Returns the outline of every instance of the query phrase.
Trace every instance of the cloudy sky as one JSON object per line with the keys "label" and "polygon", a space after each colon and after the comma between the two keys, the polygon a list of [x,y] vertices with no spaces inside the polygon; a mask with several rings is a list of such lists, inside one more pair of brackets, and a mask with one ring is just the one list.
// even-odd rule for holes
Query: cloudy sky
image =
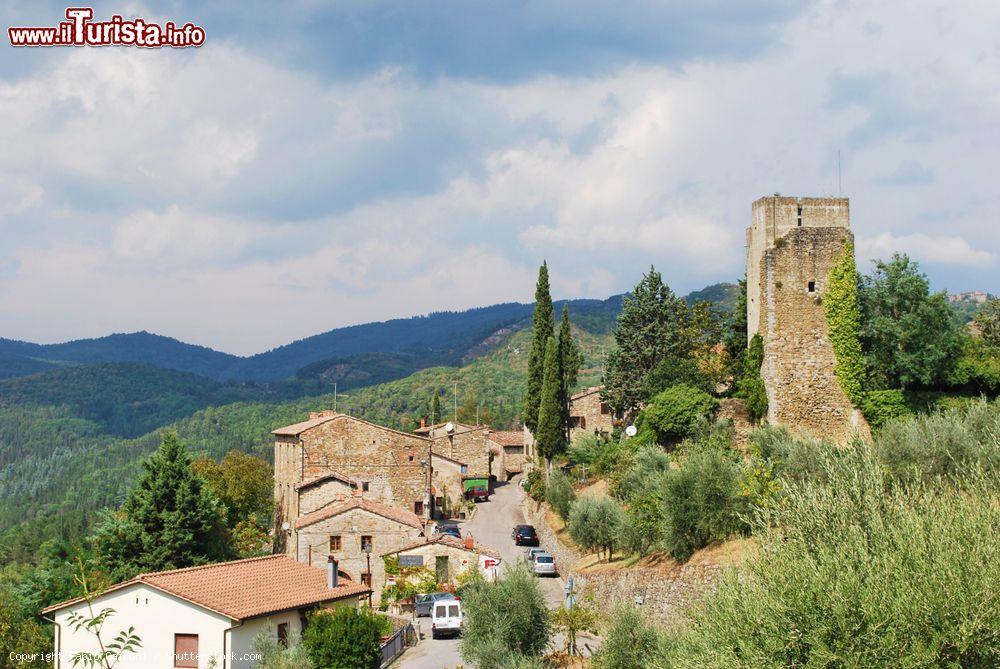
{"label": "cloudy sky", "polygon": [[[45,342],[145,329],[235,353],[252,353],[340,325],[531,298],[537,265],[548,258],[557,297],[602,297],[627,290],[652,263],[679,293],[742,276],[744,235],[753,199],[766,194],[837,195],[839,154],[861,261],[903,250],[919,261],[937,289],[1000,291],[1000,3],[984,1],[854,2],[580,0],[259,2],[121,2],[95,5],[98,19],[114,13],[205,25],[208,41],[200,49],[70,48],[42,50],[0,46],[0,336]],[[66,4],[0,1],[5,25],[56,25]]]}

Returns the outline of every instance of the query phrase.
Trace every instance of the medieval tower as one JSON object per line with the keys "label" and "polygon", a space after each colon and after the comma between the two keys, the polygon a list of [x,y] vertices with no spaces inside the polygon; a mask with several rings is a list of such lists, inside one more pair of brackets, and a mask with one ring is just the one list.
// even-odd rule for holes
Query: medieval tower
{"label": "medieval tower", "polygon": [[775,195],[760,198],[752,204],[752,224],[747,230],[747,315],[748,339],[759,333],[764,341],[764,358],[761,374],[768,395],[768,423],[782,425],[795,432],[843,443],[858,431],[867,435],[868,429],[861,414],[853,407],[834,374],[835,356],[830,340],[822,300],[830,271],[842,253],[846,242],[853,239],[849,226],[849,202],[847,198],[794,198]]}

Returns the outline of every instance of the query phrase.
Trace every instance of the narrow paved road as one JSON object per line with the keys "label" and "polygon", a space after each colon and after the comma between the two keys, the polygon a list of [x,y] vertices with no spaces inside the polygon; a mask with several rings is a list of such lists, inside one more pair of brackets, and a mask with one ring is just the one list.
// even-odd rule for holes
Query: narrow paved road
{"label": "narrow paved road", "polygon": [[[489,502],[479,503],[474,518],[467,522],[458,522],[464,538],[471,534],[477,542],[496,548],[500,551],[503,565],[511,565],[523,559],[523,548],[515,546],[510,536],[513,525],[525,523],[521,505],[525,494],[516,481],[498,485]],[[428,618],[418,618],[419,624],[425,636],[419,645],[406,651],[397,665],[398,669],[451,669],[464,664],[458,651],[458,639],[432,639],[430,635],[430,623]],[[540,583],[550,609],[562,604],[564,582],[561,575],[559,578],[539,578]]]}

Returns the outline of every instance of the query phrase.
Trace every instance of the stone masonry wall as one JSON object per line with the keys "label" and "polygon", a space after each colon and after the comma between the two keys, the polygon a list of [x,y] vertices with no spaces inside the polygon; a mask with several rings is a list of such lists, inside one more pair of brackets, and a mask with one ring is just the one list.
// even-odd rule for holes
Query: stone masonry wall
{"label": "stone masonry wall", "polygon": [[298,513],[296,517],[307,514],[325,507],[336,501],[338,497],[352,496],[353,490],[350,485],[338,479],[328,479],[312,486],[299,490],[298,501]]}
{"label": "stone masonry wall", "polygon": [[526,523],[534,526],[539,537],[540,545],[553,555],[556,559],[558,568],[562,574],[567,574],[583,556],[580,552],[571,548],[560,542],[546,520],[545,515],[548,505],[538,503],[526,496],[523,505],[523,511]]}
{"label": "stone masonry wall", "polygon": [[583,393],[579,393],[571,398],[569,411],[570,415],[570,432],[571,438],[579,434],[594,434],[598,432],[610,435],[613,429],[613,416],[611,410],[601,402],[599,389],[593,388]]}
{"label": "stone masonry wall", "polygon": [[688,604],[710,591],[722,568],[717,565],[685,565],[668,572],[653,568],[632,568],[615,571],[573,574],[577,592],[593,594],[603,610],[607,611],[620,604],[637,605],[647,618],[665,626],[677,621]]}
{"label": "stone masonry wall", "polygon": [[[491,474],[490,451],[487,438],[488,428],[480,427],[434,438],[434,451],[469,465],[467,475],[486,478]],[[495,475],[500,476],[501,472],[493,471]],[[501,458],[497,458],[498,464]]]}
{"label": "stone masonry wall", "polygon": [[300,435],[303,451],[303,479],[310,479],[332,469],[369,486],[365,497],[414,513],[416,502],[423,503],[429,486],[429,469],[426,465],[430,460],[430,442],[425,439],[344,416],[310,429]]}
{"label": "stone masonry wall", "polygon": [[867,435],[867,426],[842,389],[834,373],[835,359],[822,302],[830,270],[843,252],[845,243],[853,238],[850,231],[842,227],[811,228],[797,227],[787,231],[761,258],[762,300],[759,328],[764,340],[764,359],[761,374],[767,390],[769,406],[768,422],[774,425],[784,425],[794,432],[845,443],[857,429]]}

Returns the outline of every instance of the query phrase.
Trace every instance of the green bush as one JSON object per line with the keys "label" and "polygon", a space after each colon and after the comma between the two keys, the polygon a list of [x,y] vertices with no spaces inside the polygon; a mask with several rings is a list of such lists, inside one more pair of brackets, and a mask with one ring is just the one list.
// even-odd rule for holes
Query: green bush
{"label": "green bush", "polygon": [[253,651],[260,656],[254,669],[313,669],[314,665],[310,659],[306,646],[299,643],[297,638],[290,638],[288,647],[283,646],[278,640],[272,626],[256,635],[252,643]]}
{"label": "green bush", "polygon": [[460,651],[463,659],[481,669],[506,669],[515,659],[519,662],[538,657],[547,646],[550,628],[549,613],[537,579],[530,574],[525,565],[519,564],[505,572],[504,577],[493,583],[478,578],[465,590],[463,598],[465,625],[460,643]]}
{"label": "green bush", "polygon": [[537,467],[529,472],[526,478],[525,487],[528,495],[537,502],[545,501],[546,497],[546,486],[544,472]]}
{"label": "green bush", "polygon": [[718,404],[717,400],[706,392],[685,384],[681,384],[672,387],[656,395],[641,412],[636,423],[638,431],[635,441],[639,444],[655,443],[662,445],[669,445],[689,435],[700,419],[706,416],[711,416]]}
{"label": "green bush", "polygon": [[765,387],[760,372],[764,357],[763,338],[757,333],[751,340],[745,359],[743,367],[743,375],[737,383],[736,395],[744,399],[747,410],[752,420],[758,421],[768,414],[768,401]]}
{"label": "green bush", "polygon": [[645,445],[640,447],[623,463],[623,467],[610,477],[609,492],[616,498],[623,501],[628,501],[634,498],[650,496],[659,496],[659,491],[662,487],[660,476],[671,468],[672,460],[669,454],[664,451],[662,447],[655,445]]}
{"label": "green bush", "polygon": [[657,630],[636,607],[624,606],[613,611],[604,633],[604,639],[600,649],[594,657],[593,665],[594,669],[645,669],[654,665],[659,655],[659,636]]}
{"label": "green bush", "polygon": [[576,495],[569,477],[560,470],[555,470],[550,474],[546,489],[546,500],[553,510],[564,520],[568,519],[571,504],[576,499]]}
{"label": "green bush", "polygon": [[860,409],[872,428],[876,430],[880,428],[889,421],[898,418],[911,415],[912,411],[906,400],[903,390],[873,390],[862,393]]}
{"label": "green bush", "polygon": [[859,442],[854,448],[822,454],[823,481],[790,485],[784,502],[756,528],[763,546],[741,572],[724,575],[714,592],[690,611],[689,622],[665,634],[663,658],[654,666],[750,668],[773,667],[952,667],[983,668],[1000,666],[1000,608],[996,595],[1000,590],[1000,555],[995,540],[1000,522],[1000,489],[997,478],[966,469],[960,490],[940,483],[894,486],[873,448]]}
{"label": "green bush", "polygon": [[878,457],[892,477],[897,480],[914,481],[919,480],[928,481],[942,477],[953,477],[974,469],[983,469],[990,472],[1000,471],[1000,403],[979,400],[963,410],[934,413],[901,420],[890,421],[876,435],[874,445]]}
{"label": "green bush", "polygon": [[739,515],[746,509],[740,487],[741,467],[722,451],[710,449],[693,453],[680,468],[669,471],[663,479],[664,544],[669,553],[679,561],[686,561],[694,551],[715,542],[724,540],[744,528]]}
{"label": "green bush", "polygon": [[620,536],[620,529],[624,519],[623,511],[618,503],[606,495],[586,495],[577,499],[572,505],[567,526],[571,539],[587,551],[606,551],[610,560]]}
{"label": "green bush", "polygon": [[619,446],[619,441],[611,439],[605,436],[582,432],[575,437],[568,453],[570,462],[576,465],[582,465],[588,467],[588,473],[598,476],[606,476],[618,466],[621,459],[621,450]]}
{"label": "green bush", "polygon": [[303,645],[314,666],[326,669],[363,669],[376,666],[381,655],[380,638],[391,631],[391,625],[388,619],[367,609],[343,606],[330,610],[323,610],[311,615],[302,640]]}
{"label": "green bush", "polygon": [[644,393],[647,399],[652,398],[661,392],[674,386],[682,384],[697,388],[707,393],[713,393],[715,386],[713,380],[700,369],[696,361],[690,357],[681,357],[674,355],[667,355],[656,364],[647,377],[644,384]]}
{"label": "green bush", "polygon": [[631,498],[625,510],[618,532],[618,544],[623,550],[641,555],[646,555],[661,543],[663,531],[663,517],[660,499],[652,494],[637,498]]}

